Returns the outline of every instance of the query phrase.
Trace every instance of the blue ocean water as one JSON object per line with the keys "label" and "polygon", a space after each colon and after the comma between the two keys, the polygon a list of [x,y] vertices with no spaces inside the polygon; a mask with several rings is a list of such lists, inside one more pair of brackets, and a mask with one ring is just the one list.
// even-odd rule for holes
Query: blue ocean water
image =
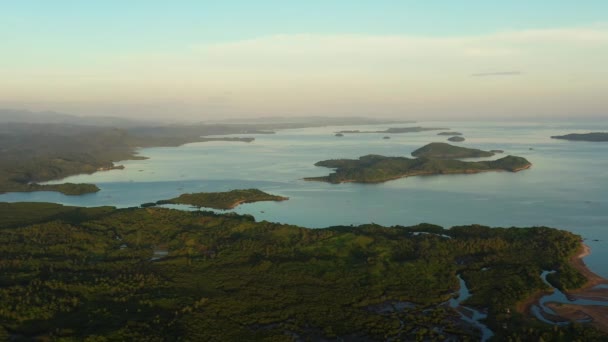
{"label": "blue ocean water", "polygon": [[[414,150],[430,142],[445,141],[446,137],[437,135],[438,131],[401,134],[347,134],[342,138],[333,136],[336,130],[380,130],[408,125],[392,125],[315,128],[284,130],[272,135],[256,135],[254,143],[226,142],[194,143],[175,148],[149,148],[138,151],[149,160],[123,162],[125,169],[70,177],[60,181],[96,183],[101,189],[99,193],[80,196],[66,196],[51,192],[0,194],[0,201],[44,201],[83,206],[113,205],[120,207],[138,206],[142,203],[171,198],[185,192],[222,191],[240,188],[257,188],[271,193],[290,197],[289,201],[245,204],[234,210],[239,213],[252,214],[256,219],[293,224],[314,228],[336,225],[355,225],[372,222],[384,225],[410,225],[426,222],[447,227],[474,223],[492,226],[510,227],[547,226],[569,230],[584,236],[593,253],[585,259],[591,269],[608,278],[608,157],[608,143],[576,142],[550,139],[550,136],[575,132],[608,131],[608,122],[547,123],[462,121],[458,122],[420,122],[414,126],[444,127],[464,133],[466,141],[457,145],[485,149],[500,149],[509,154],[525,157],[533,163],[533,168],[518,173],[496,172],[467,175],[447,175],[404,178],[380,184],[331,184],[302,181],[303,177],[327,175],[332,170],[313,166],[316,161],[334,158],[355,158],[368,154],[407,156]],[[388,135],[392,138],[387,140],[381,138]]]}

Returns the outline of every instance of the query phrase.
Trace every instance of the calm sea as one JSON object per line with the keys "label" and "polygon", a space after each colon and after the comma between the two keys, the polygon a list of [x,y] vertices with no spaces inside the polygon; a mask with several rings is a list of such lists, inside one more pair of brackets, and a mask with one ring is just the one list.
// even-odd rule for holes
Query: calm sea
{"label": "calm sea", "polygon": [[[327,175],[331,170],[313,166],[316,161],[334,158],[355,158],[368,154],[407,156],[414,150],[428,143],[447,139],[435,131],[401,134],[357,134],[335,137],[333,132],[345,129],[382,130],[392,125],[296,129],[280,131],[273,135],[258,135],[253,143],[227,142],[194,143],[175,148],[149,148],[138,151],[149,160],[121,162],[127,169],[70,177],[61,181],[95,183],[102,189],[99,193],[80,196],[67,196],[50,192],[0,194],[0,201],[44,201],[83,206],[113,205],[120,207],[136,206],[142,203],[171,198],[185,192],[222,191],[240,188],[257,188],[271,193],[290,197],[290,201],[253,203],[240,206],[234,211],[254,215],[256,219],[300,225],[313,228],[374,222],[383,225],[412,225],[423,222],[433,223],[447,227],[474,223],[492,226],[508,227],[546,226],[570,230],[583,236],[594,252],[585,260],[591,269],[608,278],[608,143],[574,142],[550,139],[550,136],[575,132],[608,131],[608,121],[583,123],[465,122],[428,122],[415,124],[427,127],[446,127],[463,133],[467,140],[457,145],[485,149],[500,149],[509,154],[525,157],[533,163],[533,168],[517,173],[497,172],[468,175],[448,175],[405,178],[380,184],[330,184],[301,181],[303,177]],[[388,135],[391,139],[381,139]]]}

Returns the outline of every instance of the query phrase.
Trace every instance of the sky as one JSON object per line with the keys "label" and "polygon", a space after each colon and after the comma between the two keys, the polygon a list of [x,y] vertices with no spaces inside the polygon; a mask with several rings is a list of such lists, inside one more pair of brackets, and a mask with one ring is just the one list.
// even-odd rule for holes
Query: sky
{"label": "sky", "polygon": [[174,0],[52,0],[0,1],[0,108],[61,111],[73,114],[153,118],[214,119],[265,116],[362,116],[412,119],[608,117],[608,0],[520,0],[498,1],[476,0],[375,1],[309,0],[305,1],[235,0],[202,1]]}

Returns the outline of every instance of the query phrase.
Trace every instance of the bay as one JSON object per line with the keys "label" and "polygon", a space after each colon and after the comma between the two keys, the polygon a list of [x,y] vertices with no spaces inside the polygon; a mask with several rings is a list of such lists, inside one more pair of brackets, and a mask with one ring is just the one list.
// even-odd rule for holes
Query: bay
{"label": "bay", "polygon": [[472,224],[506,227],[548,226],[572,231],[584,237],[593,252],[585,260],[592,270],[608,278],[608,197],[608,143],[577,142],[549,139],[553,135],[608,130],[608,122],[464,122],[419,122],[415,126],[450,128],[463,133],[466,141],[455,145],[485,149],[498,149],[506,151],[487,160],[511,154],[526,158],[534,164],[531,169],[516,173],[494,172],[470,175],[451,175],[410,177],[379,184],[331,184],[302,181],[303,177],[327,175],[332,170],[313,166],[316,161],[335,158],[356,158],[368,154],[379,154],[389,156],[409,156],[412,151],[430,142],[443,141],[448,137],[436,135],[439,131],[399,134],[347,134],[343,137],[335,137],[334,132],[340,130],[383,130],[389,127],[402,127],[407,125],[349,126],[284,130],[271,135],[256,135],[253,143],[225,142],[192,143],[180,147],[140,149],[139,153],[151,159],[119,162],[125,169],[73,176],[56,182],[75,182],[96,183],[101,192],[79,196],[67,196],[53,192],[11,193],[0,195],[0,201],[40,201],[82,206],[112,205],[119,207],[138,206],[142,203],[171,198],[185,192],[219,191],[247,188],[257,188],[270,193],[290,197],[289,201],[245,204],[235,209],[237,213],[254,215],[257,219],[316,228],[338,225],[357,225],[371,222],[383,225],[411,225],[426,222],[445,226]]}

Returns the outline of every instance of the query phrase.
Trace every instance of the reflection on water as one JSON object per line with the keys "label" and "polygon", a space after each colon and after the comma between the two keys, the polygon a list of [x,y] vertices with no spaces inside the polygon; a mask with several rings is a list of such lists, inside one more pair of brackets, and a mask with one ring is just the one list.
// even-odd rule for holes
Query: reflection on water
{"label": "reflection on water", "polygon": [[168,256],[168,251],[166,250],[161,250],[157,249],[153,251],[153,254],[152,258],[148,259],[151,261],[154,261],[162,259]]}
{"label": "reflection on water", "polygon": [[414,124],[420,126],[448,127],[463,133],[467,140],[460,146],[505,150],[497,158],[511,154],[525,157],[534,164],[531,169],[517,173],[500,172],[471,175],[448,175],[405,178],[381,184],[344,184],[338,185],[301,181],[303,177],[327,175],[331,170],[313,166],[316,161],[334,158],[355,158],[367,154],[381,154],[389,156],[403,156],[428,143],[446,140],[433,131],[407,134],[392,134],[389,140],[381,139],[385,134],[347,134],[341,138],[334,137],[334,131],[345,129],[384,129],[391,125],[356,127],[328,127],[279,131],[272,135],[258,135],[253,143],[215,142],[190,144],[176,148],[147,148],[139,152],[151,159],[123,162],[127,169],[70,177],[66,181],[96,183],[102,189],[99,193],[73,197],[50,192],[0,194],[0,201],[46,201],[85,206],[112,205],[120,207],[137,206],[142,203],[171,198],[185,192],[222,191],[238,188],[255,188],[291,198],[284,202],[263,202],[241,205],[235,212],[254,215],[256,219],[295,224],[313,228],[333,225],[375,223],[386,225],[411,225],[426,222],[447,226],[477,223],[493,226],[547,226],[571,230],[584,236],[594,252],[584,262],[596,273],[608,277],[608,248],[603,241],[608,241],[608,200],[605,195],[608,178],[608,143],[569,142],[548,137],[566,133],[608,130],[608,123],[563,123],[429,122]]}

